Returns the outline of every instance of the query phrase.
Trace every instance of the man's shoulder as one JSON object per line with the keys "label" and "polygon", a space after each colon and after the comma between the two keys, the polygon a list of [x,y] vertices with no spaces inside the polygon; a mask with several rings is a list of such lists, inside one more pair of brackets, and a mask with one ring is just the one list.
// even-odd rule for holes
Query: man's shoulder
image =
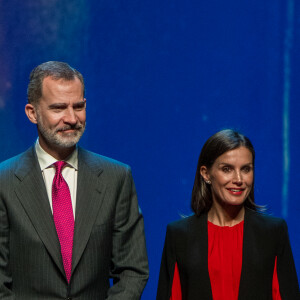
{"label": "man's shoulder", "polygon": [[28,159],[32,159],[34,158],[33,149],[31,146],[30,148],[23,152],[4,161],[0,163],[0,174],[3,174],[14,170],[18,168],[22,162]]}
{"label": "man's shoulder", "polygon": [[94,168],[100,168],[103,170],[107,171],[111,170],[112,171],[116,171],[125,172],[130,171],[130,166],[117,160],[98,154],[82,148],[78,146],[78,159],[80,164],[81,160],[85,162],[89,167]]}

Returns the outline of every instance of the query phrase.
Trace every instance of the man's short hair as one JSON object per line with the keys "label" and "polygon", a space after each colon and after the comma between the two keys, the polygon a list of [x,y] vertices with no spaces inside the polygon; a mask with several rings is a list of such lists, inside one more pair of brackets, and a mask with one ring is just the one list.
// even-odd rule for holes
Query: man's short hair
{"label": "man's short hair", "polygon": [[49,61],[44,63],[43,63],[34,68],[30,74],[28,87],[27,92],[27,98],[29,103],[33,105],[38,105],[39,101],[42,96],[42,85],[43,81],[46,77],[50,77],[55,80],[63,79],[68,81],[73,80],[77,77],[82,84],[83,90],[83,95],[85,95],[85,89],[84,80],[82,74],[68,64],[64,62],[54,61]]}

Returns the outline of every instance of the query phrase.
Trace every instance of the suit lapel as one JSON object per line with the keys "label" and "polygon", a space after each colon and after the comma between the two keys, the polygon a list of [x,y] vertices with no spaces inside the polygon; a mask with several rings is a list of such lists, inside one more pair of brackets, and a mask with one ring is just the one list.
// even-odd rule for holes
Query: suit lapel
{"label": "suit lapel", "polygon": [[40,167],[33,146],[20,157],[20,165],[16,170],[15,175],[18,179],[15,190],[17,196],[33,225],[37,233],[60,270],[64,275],[65,273],[63,267],[60,249],[60,245],[58,239],[54,223],[46,190]]}
{"label": "suit lapel", "polygon": [[72,271],[73,273],[86,246],[89,239],[92,228],[104,199],[105,191],[105,184],[100,180],[100,176],[103,171],[93,157],[93,156],[83,149],[79,148],[78,151],[78,172],[77,187],[75,227],[74,233],[73,256]]}

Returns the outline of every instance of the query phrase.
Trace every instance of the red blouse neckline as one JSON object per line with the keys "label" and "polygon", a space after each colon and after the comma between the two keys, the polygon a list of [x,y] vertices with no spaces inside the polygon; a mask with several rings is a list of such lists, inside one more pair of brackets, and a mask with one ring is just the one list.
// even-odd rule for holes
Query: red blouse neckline
{"label": "red blouse neckline", "polygon": [[232,226],[220,226],[215,224],[210,221],[207,221],[209,226],[210,226],[221,229],[235,229],[241,227],[239,226],[243,226],[244,222],[244,220],[242,220],[242,221]]}

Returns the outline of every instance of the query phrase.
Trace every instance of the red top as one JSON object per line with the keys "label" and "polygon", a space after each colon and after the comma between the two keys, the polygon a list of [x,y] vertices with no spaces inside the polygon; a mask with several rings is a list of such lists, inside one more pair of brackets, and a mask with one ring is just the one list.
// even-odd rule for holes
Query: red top
{"label": "red top", "polygon": [[[226,226],[223,227],[215,225],[208,221],[208,268],[211,285],[213,300],[238,300],[239,287],[242,265],[242,257],[243,235],[244,221],[232,227]],[[182,300],[179,269],[176,262],[175,266],[174,275],[170,300]],[[277,275],[277,259],[276,257],[273,276],[273,300],[281,300]]]}

